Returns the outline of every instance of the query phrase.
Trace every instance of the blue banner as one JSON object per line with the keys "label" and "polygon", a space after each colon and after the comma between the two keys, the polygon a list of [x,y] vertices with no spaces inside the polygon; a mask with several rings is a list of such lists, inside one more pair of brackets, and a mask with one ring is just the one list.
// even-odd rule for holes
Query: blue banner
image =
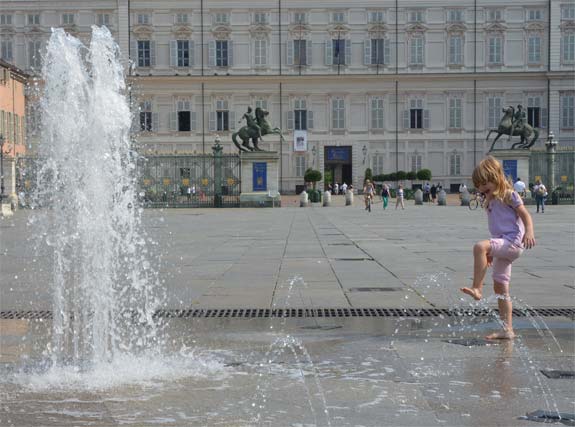
{"label": "blue banner", "polygon": [[502,163],[505,176],[507,177],[511,176],[513,182],[516,182],[515,181],[517,177],[517,160],[503,160]]}
{"label": "blue banner", "polygon": [[253,162],[253,191],[267,191],[267,162]]}
{"label": "blue banner", "polygon": [[327,147],[327,161],[336,161],[349,162],[351,159],[351,147]]}

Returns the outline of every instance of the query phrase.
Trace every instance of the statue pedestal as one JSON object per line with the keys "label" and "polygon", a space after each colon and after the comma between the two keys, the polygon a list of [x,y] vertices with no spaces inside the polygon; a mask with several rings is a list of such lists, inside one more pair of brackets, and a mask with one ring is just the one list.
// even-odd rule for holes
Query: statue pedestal
{"label": "statue pedestal", "polygon": [[240,207],[270,207],[281,206],[281,196],[279,193],[279,156],[277,152],[242,152],[240,156],[241,162],[241,182]]}
{"label": "statue pedestal", "polygon": [[531,154],[531,150],[521,149],[517,149],[513,150],[509,149],[501,149],[499,150],[494,150],[489,153],[490,154],[501,162],[506,176],[511,176],[513,183],[519,177],[527,184],[531,183],[529,173],[529,166]]}

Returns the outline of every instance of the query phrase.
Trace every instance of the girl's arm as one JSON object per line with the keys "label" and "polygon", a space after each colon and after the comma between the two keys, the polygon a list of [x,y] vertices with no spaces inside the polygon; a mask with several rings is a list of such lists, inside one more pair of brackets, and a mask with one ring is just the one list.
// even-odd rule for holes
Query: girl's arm
{"label": "girl's arm", "polygon": [[523,223],[525,228],[525,234],[523,238],[523,243],[526,248],[529,249],[535,246],[535,242],[533,225],[532,219],[529,213],[526,209],[524,205],[521,205],[516,208],[516,211]]}

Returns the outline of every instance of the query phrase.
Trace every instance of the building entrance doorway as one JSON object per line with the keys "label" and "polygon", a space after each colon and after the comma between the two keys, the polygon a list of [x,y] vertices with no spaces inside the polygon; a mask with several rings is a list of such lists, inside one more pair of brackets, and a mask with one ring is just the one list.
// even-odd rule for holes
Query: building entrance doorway
{"label": "building entrance doorway", "polygon": [[324,149],[324,175],[326,178],[324,182],[327,187],[330,183],[333,186],[336,182],[340,185],[344,183],[344,182],[349,185],[352,184],[352,146],[326,146]]}

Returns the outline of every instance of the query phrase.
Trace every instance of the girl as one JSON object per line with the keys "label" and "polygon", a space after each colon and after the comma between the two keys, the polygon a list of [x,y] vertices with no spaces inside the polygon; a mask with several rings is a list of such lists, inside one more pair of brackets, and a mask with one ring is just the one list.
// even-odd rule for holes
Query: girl
{"label": "girl", "polygon": [[493,156],[487,156],[475,169],[472,176],[474,185],[485,197],[484,205],[487,212],[489,230],[491,234],[491,239],[478,242],[473,246],[474,264],[473,284],[471,288],[463,287],[461,291],[477,300],[482,299],[482,289],[487,267],[492,265],[493,269],[494,290],[497,297],[499,311],[504,330],[487,335],[486,339],[513,339],[515,335],[512,325],[512,304],[509,292],[509,286],[512,262],[520,256],[525,248],[529,249],[535,245],[533,226],[532,220],[521,199],[517,192],[513,191],[513,186],[505,177],[501,164]]}
{"label": "girl", "polygon": [[397,210],[398,206],[401,206],[402,210],[404,209],[404,194],[403,185],[400,184],[397,191],[396,200],[396,205],[395,209]]}
{"label": "girl", "polygon": [[384,183],[382,187],[382,191],[381,195],[383,200],[383,207],[384,211],[386,209],[388,205],[389,193],[389,189],[387,185],[385,184]]}

